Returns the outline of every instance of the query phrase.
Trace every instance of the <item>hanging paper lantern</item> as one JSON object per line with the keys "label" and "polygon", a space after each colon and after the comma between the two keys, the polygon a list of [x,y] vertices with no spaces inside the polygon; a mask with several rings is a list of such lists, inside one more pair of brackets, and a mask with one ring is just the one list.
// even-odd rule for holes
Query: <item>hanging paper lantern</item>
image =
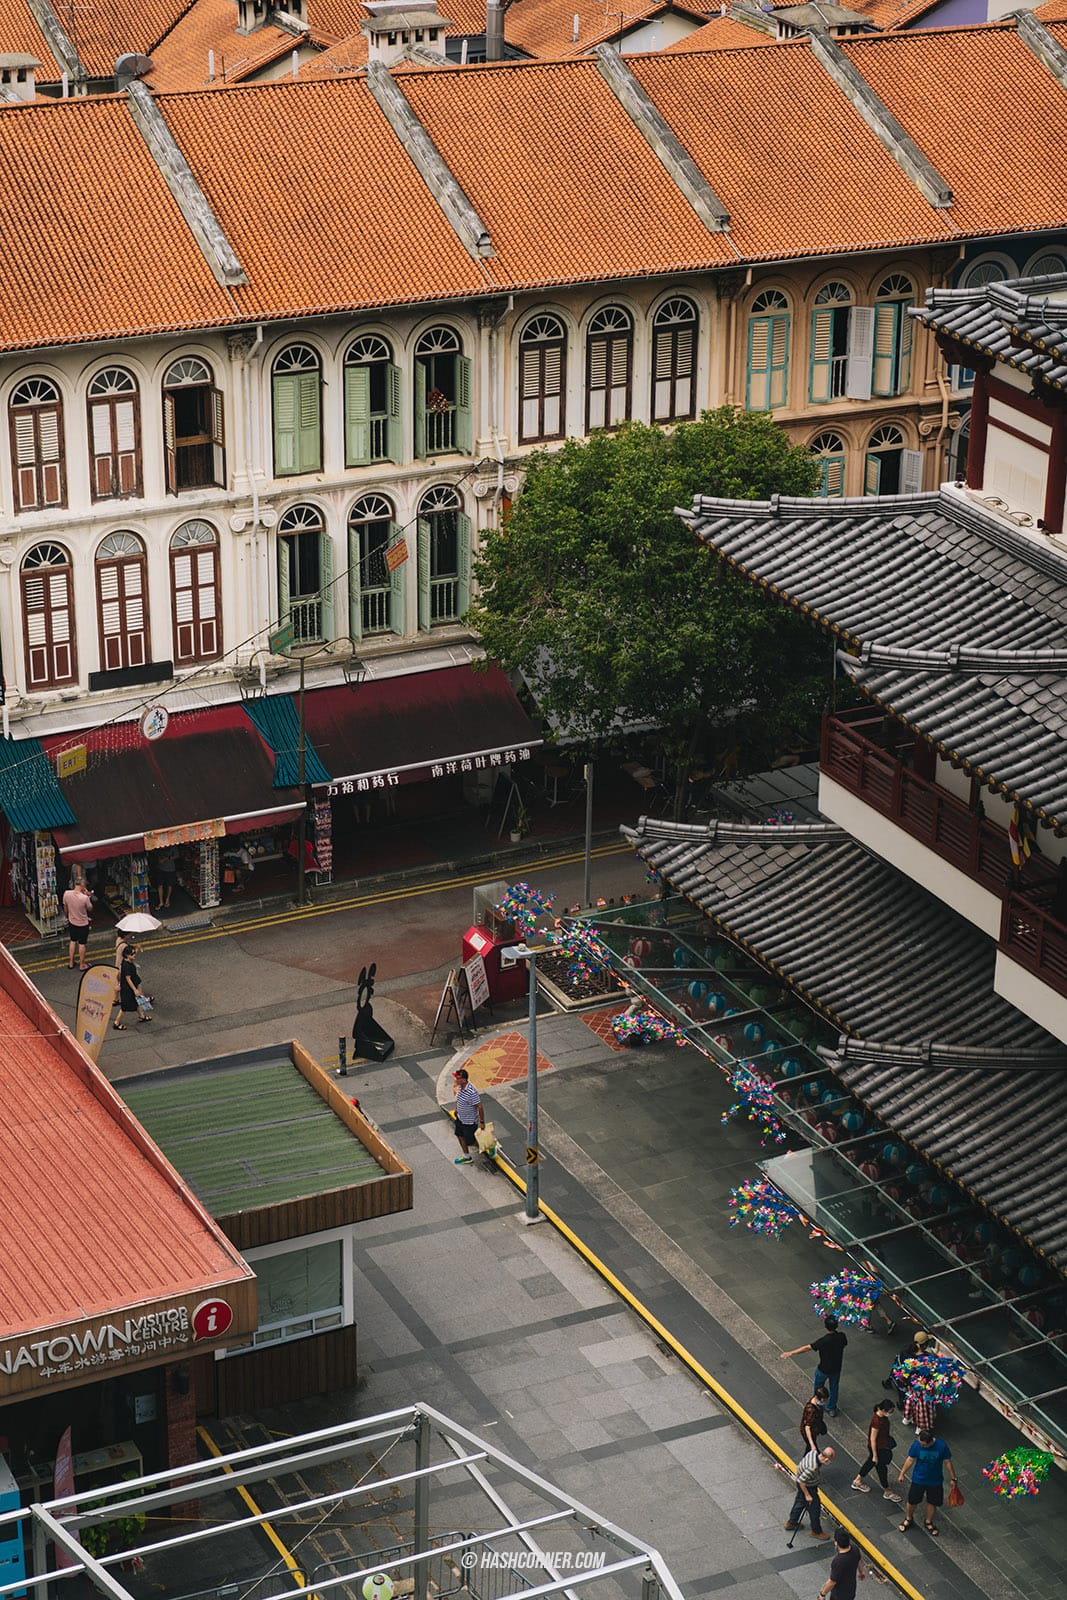
{"label": "hanging paper lantern", "polygon": [[809,1290],[813,1303],[813,1309],[820,1317],[835,1316],[842,1325],[867,1325],[872,1307],[882,1293],[882,1282],[875,1277],[865,1276],[846,1267],[827,1280],[811,1284]]}
{"label": "hanging paper lantern", "polygon": [[816,1124],[816,1130],[826,1141],[831,1143],[836,1142],[838,1135],[837,1125],[832,1122],[824,1120]]}
{"label": "hanging paper lantern", "polygon": [[831,1088],[824,1090],[819,1099],[823,1105],[831,1106],[839,1102],[841,1098],[839,1091]]}
{"label": "hanging paper lantern", "polygon": [[1016,1281],[1025,1289],[1036,1288],[1040,1283],[1042,1274],[1040,1270],[1035,1264],[1024,1262],[1016,1274]]}
{"label": "hanging paper lantern", "polygon": [[718,992],[712,991],[707,996],[705,1004],[709,1014],[715,1016],[721,1015],[725,1010],[727,1002],[726,996]]}
{"label": "hanging paper lantern", "polygon": [[1024,1263],[1020,1252],[1012,1248],[1006,1248],[1000,1253],[999,1264],[1004,1272],[1010,1275],[1014,1275]]}
{"label": "hanging paper lantern", "polygon": [[803,1086],[805,1095],[810,1101],[817,1102],[821,1101],[822,1096],[825,1091],[825,1086],[821,1080],[815,1080]]}
{"label": "hanging paper lantern", "polygon": [[799,1217],[800,1213],[765,1178],[751,1182],[747,1182],[732,1190],[729,1199],[731,1228],[741,1224],[751,1231],[777,1240],[788,1227]]}
{"label": "hanging paper lantern", "polygon": [[727,1018],[738,1015],[739,1013],[737,1007],[728,1007],[725,1013]]}
{"label": "hanging paper lantern", "polygon": [[938,1407],[949,1407],[955,1404],[960,1394],[966,1370],[962,1363],[951,1357],[935,1355],[918,1355],[897,1362],[893,1369],[893,1379],[903,1391],[914,1391],[933,1401]]}
{"label": "hanging paper lantern", "polygon": [[744,1036],[747,1041],[754,1044],[761,1043],[764,1037],[764,1028],[759,1022],[753,1021],[746,1024],[744,1028]]}
{"label": "hanging paper lantern", "polygon": [[652,944],[649,939],[642,937],[637,937],[630,942],[630,953],[637,958],[638,962],[648,957],[652,951]]}
{"label": "hanging paper lantern", "polygon": [[639,970],[642,964],[641,959],[632,954],[628,954],[624,959],[624,963],[633,970]]}
{"label": "hanging paper lantern", "polygon": [[970,1232],[970,1238],[976,1244],[983,1247],[987,1246],[993,1239],[993,1227],[991,1223],[984,1221],[980,1221],[973,1226]]}
{"label": "hanging paper lantern", "polygon": [[687,949],[679,945],[674,948],[673,953],[673,965],[677,968],[684,968],[691,965],[691,952]]}
{"label": "hanging paper lantern", "polygon": [[903,1165],[906,1159],[906,1150],[901,1144],[889,1143],[884,1146],[881,1152],[882,1159],[889,1165],[895,1167]]}
{"label": "hanging paper lantern", "polygon": [[868,1159],[861,1163],[859,1169],[862,1174],[870,1180],[876,1182],[881,1177],[881,1169],[878,1162],[872,1159]]}
{"label": "hanging paper lantern", "polygon": [[929,1206],[936,1209],[941,1209],[948,1205],[950,1198],[950,1191],[946,1185],[936,1182],[928,1182],[921,1185],[920,1192]]}
{"label": "hanging paper lantern", "polygon": [[1002,1455],[982,1469],[983,1476],[991,1482],[994,1493],[1001,1497],[1010,1499],[1037,1495],[1055,1459],[1050,1453],[1027,1447],[1018,1447]]}
{"label": "hanging paper lantern", "polygon": [[781,1054],[784,1048],[781,1042],[773,1039],[767,1039],[764,1045],[764,1054],[769,1060],[773,1060]]}
{"label": "hanging paper lantern", "polygon": [[1047,1324],[1047,1320],[1044,1312],[1040,1308],[1036,1307],[1025,1313],[1026,1320],[1039,1331],[1044,1330]]}
{"label": "hanging paper lantern", "polygon": [[910,1163],[906,1169],[905,1176],[909,1184],[917,1188],[928,1178],[928,1174],[925,1168],[921,1164],[915,1163]]}
{"label": "hanging paper lantern", "polygon": [[709,987],[707,983],[701,980],[693,980],[688,984],[687,991],[689,995],[695,1002],[699,1002],[705,999],[709,991]]}
{"label": "hanging paper lantern", "polygon": [[782,1071],[785,1077],[795,1077],[803,1074],[805,1070],[804,1064],[798,1059],[794,1057],[787,1057],[782,1064]]}

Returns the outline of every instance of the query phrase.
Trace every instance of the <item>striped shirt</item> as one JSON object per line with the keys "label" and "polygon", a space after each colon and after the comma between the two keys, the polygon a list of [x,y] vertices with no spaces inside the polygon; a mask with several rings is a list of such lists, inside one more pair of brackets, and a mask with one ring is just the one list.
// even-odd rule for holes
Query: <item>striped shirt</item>
{"label": "striped shirt", "polygon": [[481,1105],[480,1097],[474,1085],[468,1081],[459,1089],[456,1099],[456,1120],[468,1126],[475,1125],[479,1122],[479,1109]]}
{"label": "striped shirt", "polygon": [[812,1449],[805,1454],[799,1463],[795,1476],[795,1481],[798,1486],[803,1485],[810,1487],[817,1487],[820,1481],[821,1467],[818,1450]]}

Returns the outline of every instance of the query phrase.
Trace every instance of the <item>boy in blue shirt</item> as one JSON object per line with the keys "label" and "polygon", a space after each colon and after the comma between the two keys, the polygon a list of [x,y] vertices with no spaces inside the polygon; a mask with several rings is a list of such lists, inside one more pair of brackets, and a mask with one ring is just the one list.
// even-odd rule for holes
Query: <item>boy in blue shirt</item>
{"label": "boy in blue shirt", "polygon": [[899,1481],[903,1483],[908,1467],[912,1465],[912,1475],[907,1497],[907,1513],[900,1527],[901,1532],[909,1531],[913,1524],[915,1507],[926,1500],[925,1529],[932,1536],[938,1536],[939,1530],[934,1521],[935,1509],[943,1504],[943,1474],[946,1463],[953,1486],[957,1482],[949,1445],[927,1430],[921,1432],[910,1448],[899,1475]]}

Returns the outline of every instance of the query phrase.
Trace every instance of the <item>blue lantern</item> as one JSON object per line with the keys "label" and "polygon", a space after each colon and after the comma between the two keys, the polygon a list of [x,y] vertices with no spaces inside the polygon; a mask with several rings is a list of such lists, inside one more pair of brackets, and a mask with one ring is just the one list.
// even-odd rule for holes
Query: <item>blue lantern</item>
{"label": "blue lantern", "polygon": [[688,985],[687,991],[691,999],[698,1002],[704,999],[709,990],[709,985],[705,982],[701,980],[693,980]]}
{"label": "blue lantern", "polygon": [[794,1057],[787,1057],[782,1064],[782,1071],[787,1078],[796,1077],[802,1075],[805,1070],[804,1064],[798,1059]]}
{"label": "blue lantern", "polygon": [[804,1086],[805,1097],[813,1102],[819,1102],[825,1090],[825,1086],[821,1081],[815,1080]]}
{"label": "blue lantern", "polygon": [[895,1143],[889,1143],[884,1146],[881,1152],[882,1159],[891,1166],[896,1167],[902,1166],[906,1158],[906,1152],[903,1146]]}
{"label": "blue lantern", "polygon": [[681,946],[675,946],[673,953],[673,963],[676,968],[685,968],[691,964],[690,953],[687,949]]}
{"label": "blue lantern", "polygon": [[857,1135],[862,1132],[865,1124],[863,1115],[856,1109],[845,1110],[841,1118],[842,1128],[851,1135]]}
{"label": "blue lantern", "polygon": [[748,1042],[757,1044],[762,1042],[764,1035],[764,1028],[758,1021],[753,1021],[746,1024],[744,1028],[744,1037]]}

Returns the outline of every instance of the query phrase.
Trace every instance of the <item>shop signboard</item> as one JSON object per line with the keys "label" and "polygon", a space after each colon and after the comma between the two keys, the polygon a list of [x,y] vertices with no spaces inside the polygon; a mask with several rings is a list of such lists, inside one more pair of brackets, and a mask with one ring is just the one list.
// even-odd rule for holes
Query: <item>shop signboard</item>
{"label": "shop signboard", "polygon": [[477,771],[499,769],[528,761],[532,758],[533,750],[527,746],[517,746],[495,751],[459,756],[442,761],[418,763],[410,767],[336,779],[330,784],[327,792],[332,797],[385,790],[403,783],[419,782],[461,775]]}
{"label": "shop signboard", "polygon": [[385,563],[387,570],[391,573],[395,571],[409,559],[409,553],[406,539],[402,537],[388,547],[385,553]]}
{"label": "shop signboard", "polygon": [[82,1048],[94,1062],[98,1060],[101,1046],[107,1030],[116,996],[117,974],[114,965],[92,965],[82,974],[79,990],[75,1035]]}
{"label": "shop signboard", "polygon": [[56,774],[59,779],[67,778],[86,770],[87,760],[87,746],[83,743],[73,745],[61,748],[56,752]]}
{"label": "shop signboard", "polygon": [[295,629],[292,621],[284,624],[269,637],[269,648],[272,655],[283,655],[292,648],[295,638]]}
{"label": "shop signboard", "polygon": [[490,1003],[490,991],[484,959],[479,953],[469,956],[463,967],[470,999],[472,1012],[477,1012],[481,1007]]}
{"label": "shop signboard", "polygon": [[225,819],[217,818],[173,827],[144,832],[144,842],[146,850],[156,850],[225,836],[226,830]]}

